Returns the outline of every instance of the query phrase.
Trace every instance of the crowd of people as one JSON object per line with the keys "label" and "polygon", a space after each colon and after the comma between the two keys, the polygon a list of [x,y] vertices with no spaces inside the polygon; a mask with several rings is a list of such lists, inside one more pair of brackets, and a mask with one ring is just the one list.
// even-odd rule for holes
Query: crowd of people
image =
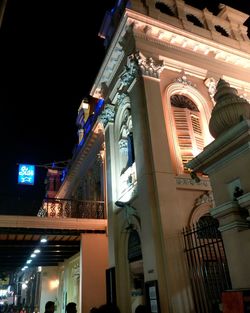
{"label": "crowd of people", "polygon": [[[113,304],[103,304],[102,306],[96,307],[91,308],[89,313],[120,313],[120,311],[117,305]],[[72,302],[69,302],[66,306],[66,312],[64,313],[77,313],[77,307],[76,303]],[[50,301],[48,301],[45,306],[45,313],[54,313],[55,307],[54,302]],[[135,313],[146,313],[148,312],[146,306],[141,304],[137,306],[135,310]]]}
{"label": "crowd of people", "polygon": [[[120,313],[120,311],[117,305],[113,304],[103,304],[102,306],[96,307],[91,308],[89,313]],[[0,307],[0,313],[25,313],[27,312],[25,308],[23,307],[20,309],[17,308],[12,306],[7,306],[9,307]],[[65,313],[77,313],[77,304],[73,302],[69,302],[66,306],[65,311]],[[45,312],[43,313],[54,313],[55,309],[55,303],[52,301],[48,301],[45,306]],[[138,305],[135,310],[135,313],[148,313],[147,309],[145,305]],[[36,313],[38,312],[34,312],[32,313]]]}

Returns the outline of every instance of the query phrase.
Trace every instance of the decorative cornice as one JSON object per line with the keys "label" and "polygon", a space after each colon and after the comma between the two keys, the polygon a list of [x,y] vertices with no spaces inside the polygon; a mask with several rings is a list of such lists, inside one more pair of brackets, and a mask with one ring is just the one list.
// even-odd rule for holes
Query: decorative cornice
{"label": "decorative cornice", "polygon": [[[141,14],[128,8],[121,20],[120,24],[115,34],[105,59],[90,94],[95,97],[100,97],[101,82],[105,82],[109,87],[121,63],[124,59],[125,51],[124,47],[127,47],[128,39],[132,36],[136,39],[141,38],[159,45],[165,50],[167,47],[173,49],[174,54],[177,48],[181,52],[196,55],[202,55],[211,59],[211,62],[218,60],[217,64],[221,67],[225,64],[232,64],[246,71],[250,66],[249,54],[250,48],[249,42],[245,41],[244,42],[226,38],[220,35],[219,36],[220,41],[213,40],[209,30],[198,29],[204,31],[208,34],[205,36],[197,32],[197,27],[195,33],[189,30],[183,29],[180,23],[180,28],[165,22],[156,19],[145,14]],[[233,44],[230,46],[229,42]]]}
{"label": "decorative cornice", "polygon": [[[228,43],[222,42],[217,42],[206,36],[199,35],[183,29],[152,19],[151,24],[148,17],[140,16],[135,12],[130,11],[129,14],[128,23],[133,23],[134,27],[133,29],[135,37],[143,38],[148,41],[151,41],[164,46],[173,47],[183,51],[185,50],[192,51],[198,54],[207,55],[213,58],[227,63],[236,64],[243,68],[250,68],[250,63],[247,54],[250,47],[249,42],[244,42],[244,52],[239,42],[230,40],[230,43],[232,43],[233,47],[228,47]],[[217,37],[221,39],[221,36]],[[148,26],[150,22],[150,26]]]}
{"label": "decorative cornice", "polygon": [[104,128],[109,122],[113,123],[114,122],[115,112],[115,106],[111,104],[106,104],[104,109],[98,118],[100,123],[102,123]]}

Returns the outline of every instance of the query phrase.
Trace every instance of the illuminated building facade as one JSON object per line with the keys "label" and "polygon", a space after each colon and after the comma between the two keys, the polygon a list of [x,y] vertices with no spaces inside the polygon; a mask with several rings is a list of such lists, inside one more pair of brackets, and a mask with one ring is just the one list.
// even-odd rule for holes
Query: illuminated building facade
{"label": "illuminated building facade", "polygon": [[[190,172],[185,165],[197,155],[213,140],[208,127],[214,103],[214,95],[217,83],[221,77],[239,91],[239,96],[250,98],[250,80],[248,75],[250,64],[250,45],[246,27],[243,24],[249,16],[228,6],[221,5],[219,14],[215,16],[206,9],[202,11],[192,7],[179,0],[167,0],[160,2],[149,0],[143,2],[134,0],[128,2],[118,1],[116,7],[106,15],[100,33],[108,50],[93,86],[91,94],[95,98],[104,99],[105,104],[99,120],[105,130],[107,193],[107,206],[109,249],[109,273],[111,278],[116,281],[116,292],[111,288],[107,289],[111,300],[115,297],[122,312],[133,312],[138,304],[147,302],[152,312],[208,312],[219,309],[221,291],[231,286],[223,244],[217,229],[212,235],[196,228],[190,228],[193,224],[204,225],[215,222],[209,213],[214,204],[210,182],[207,176]],[[215,288],[220,279],[223,274],[226,282],[219,289]],[[210,248],[202,249],[206,242]],[[220,267],[225,269],[224,273],[218,271]]]}
{"label": "illuminated building facade", "polygon": [[[91,204],[103,203],[103,216],[108,222],[108,268],[106,274],[107,301],[118,303],[122,313],[133,312],[138,304],[146,303],[151,312],[174,313],[190,312],[203,313],[219,311],[222,290],[232,288],[230,277],[232,270],[228,264],[217,222],[209,213],[215,205],[209,178],[201,172],[193,172],[186,166],[214,140],[209,131],[209,121],[215,104],[214,97],[218,81],[222,78],[239,92],[240,98],[250,98],[250,79],[248,74],[250,66],[250,43],[244,23],[249,16],[223,4],[217,17],[206,9],[201,11],[186,4],[180,0],[165,0],[161,2],[132,0],[128,1],[118,1],[114,9],[106,14],[99,35],[103,38],[107,53],[91,91],[91,95],[96,101],[89,106],[84,101],[80,106],[77,119],[79,143],[62,185],[55,198],[82,200],[91,212]],[[80,264],[79,298],[95,304],[89,293],[85,295],[90,279],[84,282],[85,269]],[[96,244],[89,239],[85,247],[91,250]],[[105,271],[106,255],[98,260]],[[89,307],[82,305],[82,312],[87,313]],[[52,211],[59,216],[62,211]],[[99,288],[104,294],[106,288]]]}

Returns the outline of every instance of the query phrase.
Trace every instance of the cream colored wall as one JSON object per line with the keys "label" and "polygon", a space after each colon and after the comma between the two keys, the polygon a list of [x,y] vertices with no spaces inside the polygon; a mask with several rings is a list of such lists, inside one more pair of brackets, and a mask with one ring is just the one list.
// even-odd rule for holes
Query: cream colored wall
{"label": "cream colored wall", "polygon": [[[211,176],[211,184],[215,187],[213,188],[222,191],[219,193],[215,193],[215,201],[217,206],[223,203],[228,201],[233,200],[233,191],[229,187],[230,182],[234,180],[239,179],[241,186],[240,186],[245,192],[250,190],[250,183],[249,176],[244,173],[250,173],[250,161],[249,163],[250,154],[249,150],[246,150],[245,153],[238,154],[238,158],[231,158],[225,155],[225,158],[220,161],[219,170],[215,170]],[[228,162],[230,162],[230,172],[228,166]]]}
{"label": "cream colored wall", "polygon": [[[59,301],[58,306],[58,312],[64,313],[65,311],[65,305],[70,302],[75,302],[77,305],[78,312],[79,310],[79,300],[80,294],[79,296],[80,280],[80,267],[79,269],[80,263],[80,253],[77,253],[77,254],[73,256],[64,262],[58,267],[59,269],[59,280],[58,297]],[[67,303],[65,303],[65,296],[67,293]]]}
{"label": "cream colored wall", "polygon": [[[59,274],[58,267],[54,267],[53,266],[49,267],[44,267],[42,268],[41,277],[41,292],[40,305],[39,312],[42,312],[41,313],[45,311],[45,305],[47,301],[51,301],[55,302],[56,307],[59,301],[58,296],[58,285],[56,282],[60,283],[59,282]],[[56,308],[55,313],[60,313],[59,312]]]}
{"label": "cream colored wall", "polygon": [[246,288],[249,289],[250,283],[249,263],[250,257],[250,229],[241,232],[233,230],[230,230],[222,233],[223,239],[224,244],[227,255],[228,262],[232,283],[232,287],[236,289]]}
{"label": "cream colored wall", "polygon": [[80,290],[80,309],[82,313],[89,313],[91,307],[97,307],[102,304],[106,303],[106,277],[105,271],[108,267],[108,240],[106,234],[85,233],[81,235],[81,245],[80,260],[81,268],[80,279],[81,283]]}

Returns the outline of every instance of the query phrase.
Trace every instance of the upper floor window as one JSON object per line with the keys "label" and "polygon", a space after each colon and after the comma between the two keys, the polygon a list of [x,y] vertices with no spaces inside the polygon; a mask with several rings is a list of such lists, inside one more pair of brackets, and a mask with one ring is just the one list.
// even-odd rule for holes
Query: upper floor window
{"label": "upper floor window", "polygon": [[176,133],[177,145],[184,170],[185,170],[185,164],[202,151],[204,147],[204,136],[202,128],[201,121],[200,113],[197,107],[193,101],[189,98],[183,95],[176,94],[171,96],[170,100],[171,102],[172,114],[175,126]]}
{"label": "upper floor window", "polygon": [[133,129],[131,116],[130,109],[127,108],[124,112],[123,115],[122,125],[121,126],[119,140],[120,160],[120,166],[121,174],[122,174],[134,163],[135,159],[134,153],[133,134]]}

